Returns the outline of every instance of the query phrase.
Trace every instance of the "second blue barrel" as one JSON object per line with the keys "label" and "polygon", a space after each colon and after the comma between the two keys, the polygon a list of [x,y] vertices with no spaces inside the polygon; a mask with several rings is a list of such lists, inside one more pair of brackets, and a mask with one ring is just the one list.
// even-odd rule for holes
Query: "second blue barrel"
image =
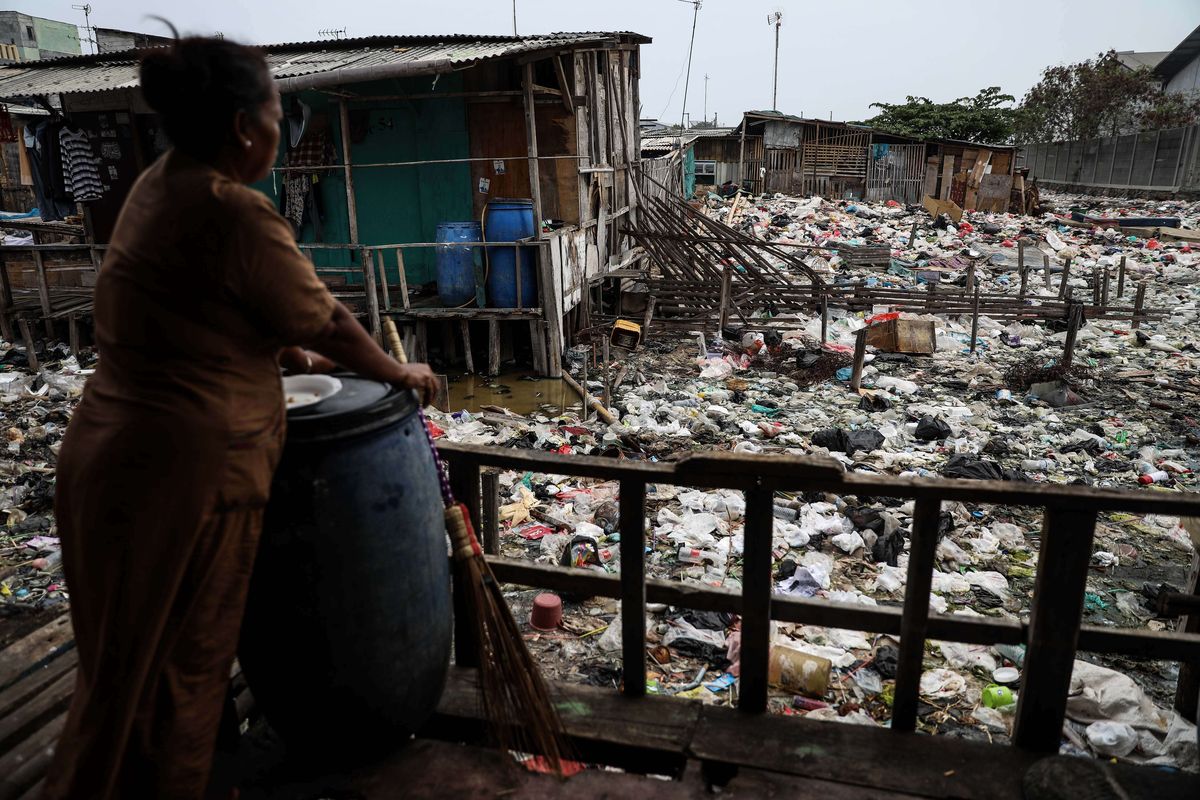
{"label": "second blue barrel", "polygon": [[[499,198],[488,203],[484,229],[488,246],[489,268],[487,286],[489,305],[498,308],[535,307],[538,303],[534,248],[521,246],[519,262],[514,247],[492,244],[500,242],[511,242],[534,236],[536,232],[532,200]],[[521,289],[518,303],[518,285]]]}
{"label": "second blue barrel", "polygon": [[[436,252],[437,286],[440,300],[446,306],[456,307],[470,302],[476,295],[476,270],[477,248],[470,246],[438,246]],[[445,222],[437,224],[436,239],[437,243],[481,242],[481,227],[478,222],[466,222]]]}

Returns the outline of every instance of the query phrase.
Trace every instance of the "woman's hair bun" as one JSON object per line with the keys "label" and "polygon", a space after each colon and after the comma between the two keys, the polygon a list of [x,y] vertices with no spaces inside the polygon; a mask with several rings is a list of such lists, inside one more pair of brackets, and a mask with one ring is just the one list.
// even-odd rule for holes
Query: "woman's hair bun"
{"label": "woman's hair bun", "polygon": [[143,51],[140,66],[140,86],[146,102],[161,118],[165,131],[175,146],[195,156],[206,158],[220,150],[232,131],[232,119],[239,112],[256,113],[275,91],[262,50],[223,39],[200,37],[178,38],[178,34],[171,46],[150,48]]}

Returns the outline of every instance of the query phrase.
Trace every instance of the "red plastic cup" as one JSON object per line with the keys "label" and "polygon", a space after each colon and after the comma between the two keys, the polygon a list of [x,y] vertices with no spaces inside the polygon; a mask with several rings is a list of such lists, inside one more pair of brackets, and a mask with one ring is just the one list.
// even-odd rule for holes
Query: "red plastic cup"
{"label": "red plastic cup", "polygon": [[561,623],[563,614],[561,597],[552,593],[542,593],[535,596],[530,616],[530,625],[537,630],[550,631],[557,629]]}

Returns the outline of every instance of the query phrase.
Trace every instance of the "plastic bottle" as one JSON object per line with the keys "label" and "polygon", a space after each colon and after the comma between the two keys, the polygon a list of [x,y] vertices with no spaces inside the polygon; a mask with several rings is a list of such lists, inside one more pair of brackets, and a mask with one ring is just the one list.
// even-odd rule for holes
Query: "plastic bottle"
{"label": "plastic bottle", "polygon": [[1028,472],[1043,472],[1054,468],[1056,462],[1051,459],[1028,459],[1021,462],[1021,469]]}
{"label": "plastic bottle", "polygon": [[680,563],[695,564],[701,564],[706,561],[713,564],[718,563],[720,556],[713,551],[689,547],[685,545],[679,548],[677,558]]}
{"label": "plastic bottle", "polygon": [[1141,484],[1146,485],[1165,482],[1170,479],[1170,475],[1166,471],[1156,470],[1141,475],[1138,479]]}

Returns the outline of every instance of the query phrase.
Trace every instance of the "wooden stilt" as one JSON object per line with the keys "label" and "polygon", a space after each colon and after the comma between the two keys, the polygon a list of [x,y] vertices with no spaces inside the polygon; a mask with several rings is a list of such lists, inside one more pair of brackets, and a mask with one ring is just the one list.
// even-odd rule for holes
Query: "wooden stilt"
{"label": "wooden stilt", "polygon": [[1103,271],[1101,298],[1101,305],[1107,309],[1109,302],[1110,276],[1110,271],[1109,267],[1105,267]]}
{"label": "wooden stilt", "polygon": [[1063,355],[1061,363],[1063,367],[1068,368],[1072,366],[1075,346],[1078,332],[1083,320],[1083,306],[1078,304],[1069,304],[1068,311],[1068,326]]}
{"label": "wooden stilt", "polygon": [[1144,304],[1146,285],[1143,283],[1139,283],[1136,290],[1133,314],[1130,328],[1135,330],[1140,328],[1142,320],[1142,312]]}
{"label": "wooden stilt", "polygon": [[1070,294],[1068,283],[1070,276],[1070,272],[1072,263],[1072,259],[1068,257],[1065,261],[1059,287],[1059,299],[1066,299]]}
{"label": "wooden stilt", "polygon": [[488,374],[493,376],[498,374],[500,370],[500,332],[498,320],[493,319],[488,321]]}
{"label": "wooden stilt", "polygon": [[1026,242],[1022,239],[1017,242],[1018,250],[1018,267],[1020,279],[1019,299],[1024,300],[1027,293],[1028,275],[1028,271],[1025,264],[1025,256],[1024,251]]}
{"label": "wooden stilt", "polygon": [[415,360],[422,362],[427,362],[429,357],[428,350],[428,340],[427,323],[423,321],[418,321],[415,325]]}
{"label": "wooden stilt", "polygon": [[77,314],[70,314],[68,317],[68,324],[69,344],[72,355],[78,358],[80,352],[79,329],[79,318]]}
{"label": "wooden stilt", "polygon": [[459,325],[463,347],[465,365],[467,372],[473,374],[475,371],[470,337],[469,322],[465,320],[459,320]]}
{"label": "wooden stilt", "polygon": [[854,392],[858,392],[861,388],[861,383],[862,375],[865,363],[866,345],[866,327],[856,332],[856,342],[850,387]]}
{"label": "wooden stilt", "polygon": [[1051,282],[1050,263],[1049,256],[1043,254],[1043,270],[1045,287],[1048,291],[1051,287]]}
{"label": "wooden stilt", "polygon": [[543,320],[530,320],[529,325],[533,366],[534,371],[539,375],[545,376],[548,372],[547,365],[547,359],[546,342],[543,330]]}
{"label": "wooden stilt", "polygon": [[35,351],[34,342],[29,325],[28,320],[23,317],[18,317],[18,324],[26,350],[30,370],[34,372],[39,371],[40,367]]}
{"label": "wooden stilt", "polygon": [[1126,256],[1122,255],[1118,267],[1117,292],[1117,298],[1119,299],[1123,297],[1125,283],[1126,267]]}
{"label": "wooden stilt", "polygon": [[728,325],[729,306],[731,289],[732,271],[728,265],[722,265],[722,275],[719,320],[719,326],[722,332]]}

